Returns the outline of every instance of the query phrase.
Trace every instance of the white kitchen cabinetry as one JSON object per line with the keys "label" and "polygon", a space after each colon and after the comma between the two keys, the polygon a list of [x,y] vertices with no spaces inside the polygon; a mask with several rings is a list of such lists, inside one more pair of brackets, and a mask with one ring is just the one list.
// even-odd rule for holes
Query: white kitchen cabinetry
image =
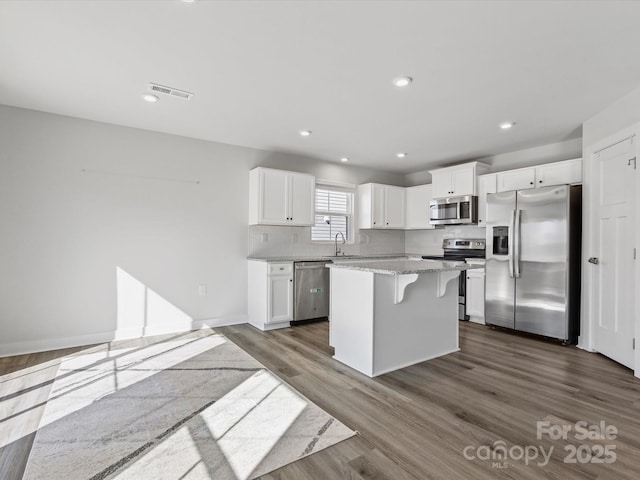
{"label": "white kitchen cabinetry", "polygon": [[362,229],[404,229],[405,223],[405,188],[387,185],[369,183],[358,186],[357,191],[358,219],[358,227]]}
{"label": "white kitchen cabinetry", "polygon": [[487,172],[489,168],[487,165],[477,162],[472,162],[464,164],[430,171],[432,176],[433,194],[433,198],[445,198],[455,196],[476,195],[476,182],[477,176]]}
{"label": "white kitchen cabinetry", "polygon": [[539,166],[535,168],[536,186],[541,187],[565,184],[575,184],[582,183],[582,158],[575,159]]}
{"label": "white kitchen cabinetry", "polygon": [[527,168],[525,169],[519,169],[497,173],[497,192],[535,188],[535,168]]}
{"label": "white kitchen cabinetry", "polygon": [[486,223],[486,202],[487,194],[496,193],[496,174],[486,174],[478,177],[478,227],[484,227]]}
{"label": "white kitchen cabinetry", "polygon": [[419,229],[433,229],[436,227],[429,222],[429,203],[432,198],[432,184],[427,184],[406,188],[405,228],[406,230]]}
{"label": "white kitchen cabinetry", "polygon": [[314,225],[315,178],[311,175],[307,174],[258,167],[250,171],[249,224],[303,226]]}
{"label": "white kitchen cabinetry", "polygon": [[466,314],[469,315],[469,320],[478,323],[484,324],[485,298],[485,270],[483,269],[466,270]]}
{"label": "white kitchen cabinetry", "polygon": [[566,184],[576,184],[582,182],[582,159],[579,158],[532,167],[518,169],[497,173],[497,191],[501,192],[515,190],[519,190]]}
{"label": "white kitchen cabinetry", "polygon": [[262,330],[269,330],[279,328],[288,327],[293,317],[293,262],[276,263],[248,260],[248,305],[249,323]]}

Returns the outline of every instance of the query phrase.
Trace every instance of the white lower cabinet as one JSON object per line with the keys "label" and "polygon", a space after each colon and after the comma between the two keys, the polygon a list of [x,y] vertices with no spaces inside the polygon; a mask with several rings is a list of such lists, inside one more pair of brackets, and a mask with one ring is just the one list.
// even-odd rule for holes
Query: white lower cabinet
{"label": "white lower cabinet", "polygon": [[259,329],[266,330],[288,327],[293,317],[293,262],[276,263],[248,260],[248,307],[249,323]]}
{"label": "white lower cabinet", "polygon": [[466,270],[466,314],[470,316],[469,320],[473,322],[484,324],[485,300],[485,270],[483,269]]}

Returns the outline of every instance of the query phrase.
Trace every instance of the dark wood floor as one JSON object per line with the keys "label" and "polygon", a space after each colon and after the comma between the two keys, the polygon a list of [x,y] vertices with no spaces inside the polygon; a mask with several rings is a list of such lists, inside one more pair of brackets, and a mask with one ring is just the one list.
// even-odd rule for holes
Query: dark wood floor
{"label": "dark wood floor", "polygon": [[[640,382],[629,370],[602,356],[541,340],[508,333],[466,322],[461,323],[460,352],[371,379],[333,360],[328,341],[327,322],[264,333],[245,325],[223,328],[222,332],[311,400],[358,432],[358,436],[279,470],[268,476],[273,479],[384,478],[492,479],[496,478],[533,479],[637,479],[640,475]],[[548,466],[536,466],[542,457],[526,466],[524,460],[508,460],[498,468],[489,460],[468,460],[462,455],[466,446],[470,454],[478,447],[492,445],[501,439],[509,449],[515,446],[555,447]],[[612,441],[575,439],[575,431],[568,434],[568,441],[552,441],[546,436],[537,440],[536,422],[547,420],[553,425],[573,425],[580,420],[599,425],[602,420],[618,428],[618,437]],[[615,444],[616,462],[609,464],[564,463],[567,445],[577,446]],[[596,446],[593,456],[601,452]]]}
{"label": "dark wood floor", "polygon": [[[270,332],[261,332],[247,325],[219,328],[222,332],[309,399],[359,433],[355,437],[273,472],[268,479],[495,479],[637,479],[640,475],[640,381],[628,370],[602,356],[532,338],[507,333],[465,322],[461,324],[461,351],[450,355],[371,379],[333,360],[328,341],[328,323],[323,322]],[[616,440],[577,440],[573,430],[565,440],[536,439],[537,421],[549,421],[551,425],[572,425],[581,420],[593,426],[603,421],[618,428]],[[541,456],[527,465],[523,459],[508,459],[493,466],[492,460],[466,460],[462,452],[473,454],[500,441],[517,456],[520,447],[554,448],[549,465],[538,466]],[[70,350],[0,359],[0,376],[13,378],[29,371],[48,376],[56,361]],[[33,438],[32,434],[26,433],[0,450],[0,478],[4,480],[20,479]],[[610,464],[564,463],[568,448],[579,448],[583,443],[591,447],[595,458],[601,451],[597,445],[615,445],[616,461]],[[33,421],[39,421],[38,409],[34,409]],[[581,446],[583,461],[590,454]],[[46,389],[38,389],[46,400]]]}

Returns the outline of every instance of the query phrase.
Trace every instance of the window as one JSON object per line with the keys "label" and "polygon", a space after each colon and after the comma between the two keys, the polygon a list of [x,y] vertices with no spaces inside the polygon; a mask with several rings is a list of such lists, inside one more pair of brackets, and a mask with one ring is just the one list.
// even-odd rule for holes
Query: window
{"label": "window", "polygon": [[352,233],[353,231],[352,220],[354,192],[351,190],[321,185],[318,185],[315,193],[315,224],[312,228],[311,233],[311,240],[317,242],[333,242],[337,233],[342,233],[347,242],[352,242]]}

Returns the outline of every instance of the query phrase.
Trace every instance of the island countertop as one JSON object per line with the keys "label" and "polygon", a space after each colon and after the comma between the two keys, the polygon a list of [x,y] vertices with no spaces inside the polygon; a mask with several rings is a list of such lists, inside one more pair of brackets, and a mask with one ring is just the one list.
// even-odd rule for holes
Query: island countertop
{"label": "island countertop", "polygon": [[338,269],[346,269],[364,271],[388,275],[418,274],[422,273],[452,271],[459,271],[483,268],[485,266],[467,264],[460,261],[441,261],[410,259],[402,260],[380,260],[353,262],[343,262],[331,264],[327,264],[327,268]]}

